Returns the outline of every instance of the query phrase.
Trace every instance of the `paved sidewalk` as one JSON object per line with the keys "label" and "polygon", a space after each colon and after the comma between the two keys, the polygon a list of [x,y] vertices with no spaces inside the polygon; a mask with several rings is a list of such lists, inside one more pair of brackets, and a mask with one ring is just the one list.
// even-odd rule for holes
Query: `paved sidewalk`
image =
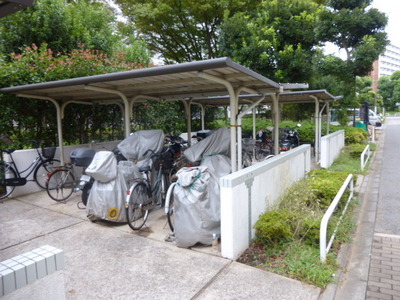
{"label": "paved sidewalk", "polygon": [[375,156],[373,160],[369,174],[365,177],[361,187],[359,197],[361,201],[360,210],[356,234],[350,246],[343,268],[343,272],[331,299],[340,300],[347,299],[362,300],[366,299],[371,300],[385,299],[392,300],[400,300],[400,219],[399,215],[400,209],[400,194],[398,189],[400,181],[400,156],[398,150],[400,146],[400,117],[388,117],[384,126],[381,130]]}
{"label": "paved sidewalk", "polygon": [[396,235],[383,234],[375,233],[372,246],[372,253],[367,286],[366,299],[400,299],[400,236]]}

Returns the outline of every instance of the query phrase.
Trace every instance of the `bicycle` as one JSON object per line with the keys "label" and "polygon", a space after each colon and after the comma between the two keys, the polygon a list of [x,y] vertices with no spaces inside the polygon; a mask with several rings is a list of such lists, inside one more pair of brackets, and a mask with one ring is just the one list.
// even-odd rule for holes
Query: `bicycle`
{"label": "bicycle", "polygon": [[[1,149],[0,174],[0,200],[8,197],[14,190],[16,186],[23,186],[29,181],[35,181],[41,189],[46,189],[46,181],[49,173],[60,166],[60,160],[54,159],[56,147],[43,147],[41,153],[39,150],[40,146],[40,142],[35,140],[29,140],[33,143],[38,156],[33,161],[25,170],[19,171],[12,154],[16,149]],[[7,162],[3,160],[3,152],[8,154],[11,161]],[[26,179],[33,173],[33,180]],[[22,176],[25,172],[26,176]]]}
{"label": "bicycle", "polygon": [[[157,207],[162,207],[166,197],[166,192],[168,188],[170,170],[165,165],[165,157],[168,158],[167,151],[163,151],[159,153],[155,153],[151,150],[149,150],[143,155],[146,156],[147,152],[150,151],[154,154],[146,161],[150,162],[146,166],[138,168],[142,178],[136,178],[127,193],[126,204],[125,202],[126,215],[129,227],[133,230],[140,230],[146,223],[150,210],[151,210]],[[153,160],[156,166],[157,173],[153,186],[150,179],[151,171],[150,160]]]}
{"label": "bicycle", "polygon": [[[46,184],[46,191],[50,198],[58,202],[65,201],[75,192],[82,190],[82,203],[86,206],[87,201],[93,181],[91,177],[85,173],[86,168],[91,164],[96,152],[94,148],[77,148],[71,153],[70,157],[71,163],[67,163],[63,166],[55,170],[49,174]],[[75,180],[74,169],[74,165],[83,168],[80,180]]]}
{"label": "bicycle", "polygon": [[47,193],[50,198],[58,202],[64,201],[68,199],[72,194],[77,183],[77,181],[75,180],[73,164],[67,163],[65,165],[57,169],[50,173],[47,181],[46,188]]}

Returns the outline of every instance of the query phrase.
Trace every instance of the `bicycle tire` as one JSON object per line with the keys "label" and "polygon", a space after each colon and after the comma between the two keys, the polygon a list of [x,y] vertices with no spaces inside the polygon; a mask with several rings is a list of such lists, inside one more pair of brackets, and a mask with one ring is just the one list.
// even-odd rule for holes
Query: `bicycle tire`
{"label": "bicycle tire", "polygon": [[38,186],[42,188],[42,189],[46,189],[46,183],[48,179],[49,174],[50,174],[56,169],[61,167],[60,161],[56,159],[46,159],[37,166],[34,172],[34,179]]}
{"label": "bicycle tire", "polygon": [[85,185],[82,190],[82,197],[81,195],[82,202],[86,207],[88,199],[93,183],[91,182],[86,184]]}
{"label": "bicycle tire", "polygon": [[256,149],[255,155],[255,159],[258,161],[262,161],[264,159],[264,155],[262,149]]}
{"label": "bicycle tire", "polygon": [[161,196],[162,206],[164,206],[166,198],[166,194],[170,184],[168,178],[168,176],[164,173],[162,173],[161,176]]}
{"label": "bicycle tire", "polygon": [[[0,162],[0,179],[13,178],[17,178],[17,174],[13,167],[12,167],[8,165],[3,162]],[[15,187],[16,186],[8,186],[1,184],[0,185],[0,200],[6,198],[14,191]]]}
{"label": "bicycle tire", "polygon": [[247,152],[243,152],[242,155],[242,168],[246,168],[252,165],[252,161],[251,157]]}
{"label": "bicycle tire", "polygon": [[129,190],[128,195],[126,201],[126,215],[128,224],[131,229],[136,231],[141,229],[145,223],[148,217],[149,211],[145,207],[146,204],[149,203],[149,199],[146,186],[143,182],[139,182],[131,186]]}
{"label": "bicycle tire", "polygon": [[166,197],[166,212],[167,216],[168,224],[172,232],[174,232],[175,221],[174,220],[175,216],[174,215],[174,193],[173,193],[176,183],[172,183],[174,184],[171,184],[168,190]]}
{"label": "bicycle tire", "polygon": [[69,198],[72,194],[76,183],[74,176],[70,170],[64,169],[59,169],[52,172],[49,177],[46,187],[46,191],[50,198],[58,202],[64,201]]}

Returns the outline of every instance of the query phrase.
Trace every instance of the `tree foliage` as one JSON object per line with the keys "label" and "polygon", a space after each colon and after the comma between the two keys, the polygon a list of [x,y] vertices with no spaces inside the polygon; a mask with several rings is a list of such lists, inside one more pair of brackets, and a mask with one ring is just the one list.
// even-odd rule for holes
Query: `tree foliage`
{"label": "tree foliage", "polygon": [[7,54],[14,52],[19,53],[24,46],[35,44],[40,45],[45,41],[54,52],[69,52],[77,47],[78,44],[83,44],[89,49],[95,49],[107,53],[112,53],[114,46],[119,43],[120,37],[116,34],[115,25],[115,16],[111,13],[109,8],[105,4],[86,0],[69,1],[63,0],[37,0],[33,6],[14,14],[0,20],[0,51]]}
{"label": "tree foliage", "polygon": [[383,98],[384,106],[387,110],[398,110],[398,105],[397,107],[396,103],[400,103],[400,71],[396,71],[390,76],[385,76],[380,78],[378,84],[379,93],[382,97]]}
{"label": "tree foliage", "polygon": [[340,78],[344,79],[344,86],[343,91],[344,99],[341,101],[342,105],[349,107],[356,105],[355,93],[356,89],[355,84],[355,80],[356,76],[366,76],[372,69],[373,63],[384,50],[388,43],[387,35],[384,31],[387,21],[387,17],[375,8],[367,8],[373,0],[354,0],[350,1],[340,0],[328,0],[326,8],[320,13],[320,20],[316,28],[317,39],[323,42],[331,42],[340,49],[344,49],[347,56],[345,62],[341,67],[341,73]]}
{"label": "tree foliage", "polygon": [[156,53],[160,53],[166,62],[181,62],[213,58],[217,56],[219,51],[218,34],[219,27],[222,23],[224,19],[233,16],[236,12],[253,10],[262,0],[200,0],[196,1],[174,0],[116,0],[115,2],[120,6],[123,12],[135,26],[140,34],[146,41],[150,49]]}
{"label": "tree foliage", "polygon": [[[34,45],[24,48],[21,54],[11,54],[8,59],[0,60],[0,82],[3,87],[20,85],[106,73],[141,68],[140,64],[127,62],[124,53],[116,53],[110,57],[102,52],[83,48],[72,50],[70,54],[59,55],[48,48],[46,43],[38,47]],[[54,105],[46,101],[22,98],[17,98],[13,95],[1,94],[0,99],[0,133],[7,134],[19,140],[35,138],[55,143],[57,130],[56,121],[56,115]],[[98,138],[97,133],[105,133],[106,129],[115,138],[121,136],[122,122],[122,115],[118,106],[99,106],[67,105],[64,122],[64,138],[67,143],[85,143],[89,141],[89,137]]]}
{"label": "tree foliage", "polygon": [[231,57],[238,62],[274,80],[282,82],[306,82],[310,77],[312,66],[310,62],[315,52],[315,48],[319,43],[314,33],[315,24],[320,7],[312,0],[269,0],[262,3],[257,10],[251,14],[245,13],[238,13],[233,18],[227,19],[221,28],[221,35],[220,39],[221,49],[220,54]]}

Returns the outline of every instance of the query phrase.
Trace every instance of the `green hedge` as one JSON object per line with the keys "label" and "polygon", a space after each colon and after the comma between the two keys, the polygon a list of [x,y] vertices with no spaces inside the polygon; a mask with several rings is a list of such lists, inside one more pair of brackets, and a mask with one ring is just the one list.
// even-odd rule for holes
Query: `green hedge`
{"label": "green hedge", "polygon": [[[256,240],[267,246],[284,242],[288,242],[298,240],[310,245],[318,246],[319,240],[320,223],[323,215],[341,187],[349,174],[348,172],[340,172],[322,169],[311,171],[308,177],[301,180],[290,188],[288,190],[281,199],[277,208],[262,214],[254,226],[256,233]],[[341,201],[338,207],[339,211],[346,201]],[[344,199],[348,199],[349,191],[345,192]],[[328,233],[332,233],[332,228],[328,227]],[[335,224],[334,221],[329,224]]]}

